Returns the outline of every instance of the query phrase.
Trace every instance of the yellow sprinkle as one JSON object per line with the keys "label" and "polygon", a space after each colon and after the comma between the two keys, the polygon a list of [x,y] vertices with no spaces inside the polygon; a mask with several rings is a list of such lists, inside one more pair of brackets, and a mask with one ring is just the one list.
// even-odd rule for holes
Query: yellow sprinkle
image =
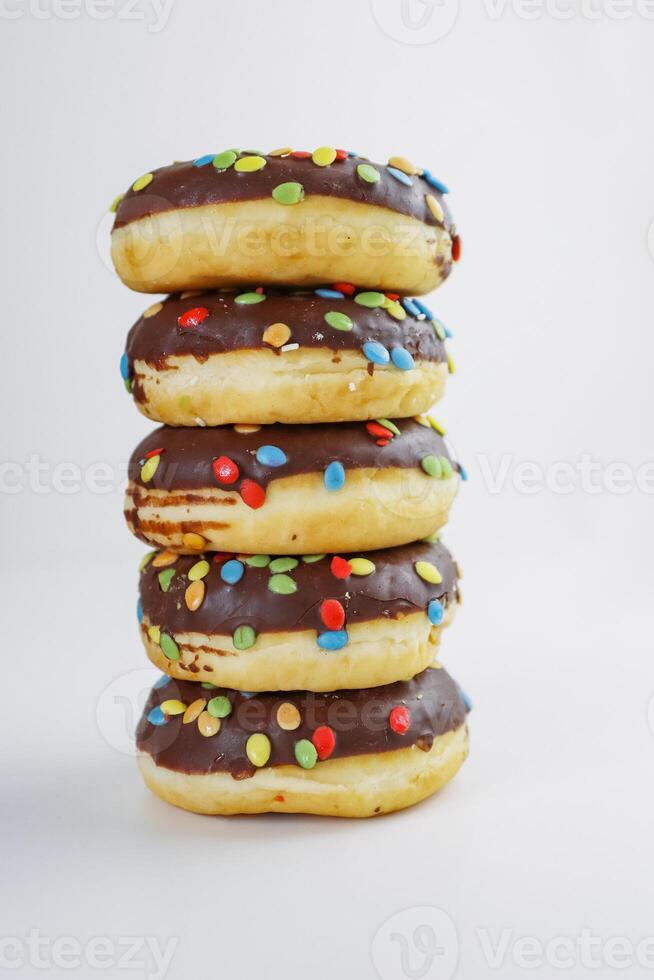
{"label": "yellow sprinkle", "polygon": [[171,716],[182,714],[186,711],[187,707],[184,703],[176,699],[170,699],[161,703],[160,707],[164,714]]}
{"label": "yellow sprinkle", "polygon": [[289,702],[284,702],[278,708],[276,717],[278,726],[285,731],[292,731],[297,729],[301,722],[301,716],[296,706]]}
{"label": "yellow sprinkle", "polygon": [[188,609],[193,612],[197,610],[201,606],[205,596],[206,587],[204,581],[200,580],[196,580],[191,582],[185,591],[185,601]]}
{"label": "yellow sprinkle", "polygon": [[198,561],[188,570],[188,578],[191,583],[202,579],[209,573],[210,567],[209,562],[205,560]]}
{"label": "yellow sprinkle", "polygon": [[148,483],[153,479],[160,462],[160,455],[156,455],[146,460],[141,469],[140,476],[143,483]]}
{"label": "yellow sprinkle", "polygon": [[257,432],[261,429],[261,425],[255,424],[235,424],[233,428],[236,433],[241,434],[252,434]]}
{"label": "yellow sprinkle", "polygon": [[268,155],[274,157],[281,157],[286,156],[293,152],[292,148],[288,147],[283,147],[285,148],[280,148],[270,151]]}
{"label": "yellow sprinkle", "polygon": [[221,725],[221,720],[212,716],[204,709],[197,718],[197,724],[200,734],[206,737],[211,737],[219,732]]}
{"label": "yellow sprinkle", "polygon": [[417,561],[414,566],[417,573],[423,580],[431,584],[440,584],[442,581],[442,575],[434,564],[426,561]]}
{"label": "yellow sprinkle", "polygon": [[315,150],[312,155],[312,162],[318,166],[323,167],[331,165],[336,158],[336,151],[333,147],[323,146]]}
{"label": "yellow sprinkle", "polygon": [[202,698],[198,698],[187,707],[182,720],[183,724],[188,724],[196,720],[204,709],[206,705],[206,701]]}
{"label": "yellow sprinkle", "polygon": [[448,371],[450,375],[455,374],[455,366],[454,361],[450,353],[447,351],[447,361]]}
{"label": "yellow sprinkle", "polygon": [[267,327],[263,334],[262,338],[264,342],[276,348],[279,348],[286,344],[291,335],[291,331],[287,324],[279,322]]}
{"label": "yellow sprinkle", "polygon": [[148,636],[152,642],[158,645],[160,642],[160,626],[150,626],[148,629]]}
{"label": "yellow sprinkle", "polygon": [[406,158],[402,156],[391,156],[388,161],[388,165],[410,176],[419,175],[422,171]]}
{"label": "yellow sprinkle", "polygon": [[133,191],[137,192],[143,189],[149,185],[153,180],[153,173],[146,173],[140,177],[133,183],[132,188]]}
{"label": "yellow sprinkle", "polygon": [[182,539],[183,546],[190,551],[202,551],[205,547],[207,542],[205,538],[199,534],[190,532],[183,534]]}
{"label": "yellow sprinkle", "polygon": [[441,663],[437,661],[434,661],[429,667],[428,669],[440,670],[444,668],[443,667]]}
{"label": "yellow sprinkle", "polygon": [[386,297],[384,302],[382,305],[385,310],[392,316],[399,321],[406,319],[407,314],[402,305],[398,301],[390,300]]}
{"label": "yellow sprinkle", "polygon": [[414,416],[414,421],[415,421],[424,427],[430,427],[430,420],[428,416],[424,415]]}
{"label": "yellow sprinkle", "polygon": [[155,555],[152,561],[153,567],[162,568],[167,567],[175,563],[179,556],[175,553],[168,550],[164,550]]}
{"label": "yellow sprinkle", "polygon": [[447,434],[447,430],[436,420],[430,416],[428,416],[429,423],[432,429],[434,429],[437,433],[443,437]]}
{"label": "yellow sprinkle", "polygon": [[262,169],[266,166],[266,160],[260,156],[255,155],[243,157],[237,160],[234,165],[234,169],[238,172],[245,173],[250,173],[258,171]]}
{"label": "yellow sprinkle", "polygon": [[349,560],[353,576],[366,576],[372,574],[377,569],[374,563],[368,559],[360,557]]}
{"label": "yellow sprinkle", "polygon": [[163,302],[156,302],[147,308],[142,315],[145,320],[152,317],[159,313],[163,308]]}
{"label": "yellow sprinkle", "polygon": [[197,296],[202,295],[203,291],[201,290],[189,290],[181,293],[179,299],[183,300]]}
{"label": "yellow sprinkle", "polygon": [[109,209],[110,213],[116,213],[118,206],[124,195],[119,193],[112,202]]}
{"label": "yellow sprinkle", "polygon": [[262,733],[254,733],[248,739],[246,745],[246,753],[250,761],[254,766],[259,767],[265,766],[269,759],[271,754],[271,743],[268,737]]}
{"label": "yellow sprinkle", "polygon": [[444,219],[444,213],[440,204],[434,196],[430,194],[426,194],[425,199],[431,213],[436,220],[441,223]]}

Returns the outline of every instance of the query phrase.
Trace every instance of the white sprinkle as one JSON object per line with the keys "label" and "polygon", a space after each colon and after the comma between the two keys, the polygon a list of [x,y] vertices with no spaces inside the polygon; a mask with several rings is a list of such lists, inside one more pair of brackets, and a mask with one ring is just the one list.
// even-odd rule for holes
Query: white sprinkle
{"label": "white sprinkle", "polygon": [[320,332],[316,332],[313,336],[314,340],[322,341],[324,338],[324,334]]}
{"label": "white sprinkle", "polygon": [[206,423],[204,420],[199,417],[195,417],[195,423],[200,427],[206,427]]}
{"label": "white sprinkle", "polygon": [[281,349],[282,352],[286,352],[296,350],[299,348],[299,343],[293,343],[282,346]]}
{"label": "white sprinkle", "polygon": [[419,313],[416,317],[417,320],[422,321],[426,319],[426,315],[423,313]]}
{"label": "white sprinkle", "polygon": [[350,382],[348,385],[349,390],[352,392],[356,391],[357,386],[355,382]]}

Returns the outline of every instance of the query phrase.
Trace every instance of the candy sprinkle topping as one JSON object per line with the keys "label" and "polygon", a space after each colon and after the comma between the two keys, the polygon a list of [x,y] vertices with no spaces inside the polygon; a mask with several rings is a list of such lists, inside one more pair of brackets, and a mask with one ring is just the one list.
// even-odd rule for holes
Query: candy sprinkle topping
{"label": "candy sprinkle topping", "polygon": [[240,493],[242,499],[245,504],[252,509],[259,509],[265,503],[266,493],[265,489],[253,480],[248,479],[244,479],[241,484]]}
{"label": "candy sprinkle topping", "polygon": [[222,484],[231,485],[238,480],[240,473],[238,466],[232,459],[226,456],[221,456],[212,461],[212,471],[217,481]]}
{"label": "candy sprinkle topping", "polygon": [[256,172],[262,169],[266,166],[266,160],[262,157],[257,155],[243,157],[237,160],[234,165],[234,171],[242,173],[249,173]]}
{"label": "candy sprinkle topping", "polygon": [[367,183],[371,183],[373,184],[379,182],[381,176],[378,170],[373,166],[369,164],[359,164],[356,169],[358,176]]}
{"label": "candy sprinkle topping", "polygon": [[316,749],[318,757],[321,761],[328,759],[332,754],[335,747],[336,739],[334,731],[328,726],[320,726],[312,733],[312,742]]}
{"label": "candy sprinkle topping", "polygon": [[218,696],[211,699],[207,704],[207,712],[214,718],[222,719],[228,717],[232,711],[232,704],[226,696]]}
{"label": "candy sprinkle topping", "polygon": [[387,171],[392,176],[398,181],[406,186],[413,187],[413,182],[411,179],[411,177],[399,169],[392,166],[387,166]]}
{"label": "candy sprinkle topping", "polygon": [[254,291],[237,295],[234,300],[235,303],[239,305],[254,305],[266,300],[265,294]]}
{"label": "candy sprinkle topping", "polygon": [[437,599],[432,599],[429,603],[427,609],[427,613],[430,623],[435,626],[439,625],[442,623],[444,616],[444,608],[442,603]]}
{"label": "candy sprinkle topping", "polygon": [[335,630],[322,633],[318,635],[317,640],[318,646],[322,649],[329,651],[337,651],[343,649],[350,641],[346,630]]}
{"label": "candy sprinkle topping", "polygon": [[200,580],[196,580],[191,582],[185,591],[185,602],[188,609],[192,612],[196,611],[201,606],[205,596],[206,589],[204,581]]}
{"label": "candy sprinkle topping", "polygon": [[140,177],[134,182],[132,186],[132,190],[136,192],[140,191],[146,187],[152,182],[154,178],[152,173],[146,173]]}
{"label": "candy sprinkle topping", "polygon": [[383,293],[376,291],[359,292],[355,297],[355,302],[363,306],[370,308],[383,307],[386,301],[386,297]]}
{"label": "candy sprinkle topping", "polygon": [[391,360],[395,367],[403,371],[407,371],[411,370],[416,366],[413,358],[409,351],[402,347],[395,347],[391,349],[390,356]]}
{"label": "candy sprinkle topping", "polygon": [[291,337],[291,331],[287,324],[281,323],[273,323],[265,330],[262,336],[263,342],[268,344],[273,347],[279,348],[285,345]]}
{"label": "candy sprinkle topping", "polygon": [[289,575],[283,574],[273,574],[269,580],[268,587],[270,591],[278,595],[289,595],[294,594],[297,590],[297,584]]}
{"label": "candy sprinkle topping", "polygon": [[272,560],[268,566],[271,573],[281,573],[294,570],[299,564],[299,560],[290,556],[282,556]]}
{"label": "candy sprinkle topping", "polygon": [[414,566],[417,573],[423,580],[431,584],[441,584],[442,580],[442,575],[434,564],[426,561],[417,561]]}
{"label": "candy sprinkle topping", "polygon": [[315,150],[312,155],[312,160],[314,164],[321,167],[330,166],[336,159],[337,153],[335,148],[323,146]]}
{"label": "candy sprinkle topping", "polygon": [[312,769],[316,764],[318,756],[317,751],[313,743],[306,739],[302,739],[295,744],[294,753],[298,765],[305,769]]}
{"label": "candy sprinkle topping", "polygon": [[243,563],[235,559],[230,559],[221,566],[220,573],[221,579],[228,584],[235,585],[242,579],[245,569]]}
{"label": "candy sprinkle topping", "polygon": [[254,629],[249,625],[241,625],[234,631],[232,639],[234,647],[238,650],[246,650],[251,648],[255,644],[257,635]]}
{"label": "candy sprinkle topping", "polygon": [[389,353],[378,341],[369,341],[363,344],[362,350],[364,355],[371,363],[379,365],[385,365],[389,363],[390,359]]}
{"label": "candy sprinkle topping", "polygon": [[354,325],[352,320],[347,314],[337,311],[329,311],[324,315],[324,319],[329,326],[339,331],[346,332],[352,331]]}
{"label": "candy sprinkle topping", "polygon": [[301,722],[300,712],[295,705],[289,702],[284,702],[278,707],[276,718],[278,726],[285,731],[294,731],[300,726]]}
{"label": "candy sprinkle topping", "polygon": [[178,645],[168,633],[161,633],[159,644],[162,652],[166,658],[172,661],[177,661],[180,657],[180,653]]}
{"label": "candy sprinkle topping", "polygon": [[407,708],[403,705],[399,705],[390,710],[389,717],[389,724],[391,729],[396,733],[402,735],[406,733],[410,726],[410,714]]}
{"label": "candy sprinkle topping", "polygon": [[183,329],[187,329],[195,327],[203,323],[203,322],[209,315],[209,310],[203,306],[190,309],[178,317],[178,325]]}
{"label": "candy sprinkle topping", "polygon": [[284,452],[278,447],[271,445],[265,445],[256,450],[256,459],[263,466],[276,468],[284,465],[288,462],[288,458]]}
{"label": "candy sprinkle topping", "polygon": [[259,768],[265,766],[270,758],[272,747],[269,739],[264,733],[255,733],[249,736],[246,745],[246,753],[249,760],[255,767]]}
{"label": "candy sprinkle topping", "polygon": [[301,183],[291,181],[280,184],[275,187],[272,192],[272,196],[275,201],[283,205],[293,205],[301,202],[304,198],[304,189]]}
{"label": "candy sprinkle topping", "polygon": [[228,150],[218,154],[213,157],[213,165],[218,170],[226,170],[234,164],[237,158],[237,153],[232,150]]}
{"label": "candy sprinkle topping", "polygon": [[356,558],[352,558],[349,563],[351,568],[351,573],[356,576],[368,576],[376,571],[376,567],[374,563],[368,559],[361,557]]}
{"label": "candy sprinkle topping", "polygon": [[346,477],[344,468],[341,462],[337,461],[332,461],[325,469],[323,478],[325,487],[329,492],[336,492],[342,489],[345,484]]}

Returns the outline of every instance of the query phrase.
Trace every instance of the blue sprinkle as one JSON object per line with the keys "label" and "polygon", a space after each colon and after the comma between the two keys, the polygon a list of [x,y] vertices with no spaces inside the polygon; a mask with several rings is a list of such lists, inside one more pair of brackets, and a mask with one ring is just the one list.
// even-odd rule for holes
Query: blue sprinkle
{"label": "blue sprinkle", "polygon": [[402,171],[390,166],[387,166],[387,171],[397,180],[404,185],[409,187],[413,186],[413,182],[409,176]]}
{"label": "blue sprinkle", "polygon": [[318,645],[323,649],[331,651],[336,651],[345,647],[350,641],[346,630],[339,630],[337,631],[329,631],[318,635],[317,640]]}
{"label": "blue sprinkle", "polygon": [[170,682],[171,678],[167,675],[163,674],[156,682],[153,687],[154,690],[159,690],[166,686]]}
{"label": "blue sprinkle", "polygon": [[429,170],[425,169],[422,175],[429,184],[443,194],[449,194],[449,188],[442,182],[433,176]]}
{"label": "blue sprinkle", "polygon": [[399,369],[405,371],[413,369],[415,366],[414,360],[409,351],[402,347],[394,347],[391,351],[390,356],[393,364]]}
{"label": "blue sprinkle", "polygon": [[451,339],[453,336],[452,332],[444,325],[443,326],[444,330],[446,339]]}
{"label": "blue sprinkle", "polygon": [[358,157],[359,155],[357,152],[353,151],[349,150],[351,151],[347,151],[348,157]]}
{"label": "blue sprinkle", "polygon": [[416,317],[420,316],[420,310],[415,301],[409,298],[405,297],[401,299],[401,303],[404,308],[411,316]]}
{"label": "blue sprinkle", "polygon": [[328,491],[333,492],[342,489],[345,483],[345,470],[342,464],[338,461],[332,461],[326,468],[324,472],[324,485]]}
{"label": "blue sprinkle", "polygon": [[315,294],[319,297],[327,299],[345,299],[344,294],[340,291],[332,289],[324,288],[320,288],[315,290]]}
{"label": "blue sprinkle", "polygon": [[160,706],[155,706],[149,713],[147,719],[152,725],[157,726],[161,726],[165,724],[167,719],[162,710]]}
{"label": "blue sprinkle", "polygon": [[137,618],[138,622],[141,623],[143,619],[143,609],[140,600],[137,603],[137,610],[136,608]]}
{"label": "blue sprinkle", "polygon": [[430,309],[421,301],[416,298],[413,301],[423,315],[430,321],[434,319],[434,315]]}
{"label": "blue sprinkle", "polygon": [[207,154],[198,158],[193,161],[193,167],[201,167],[205,166],[211,162],[216,154]]}
{"label": "blue sprinkle", "polygon": [[242,692],[239,692],[243,698],[249,699],[257,696],[256,692],[246,692],[240,691]]}
{"label": "blue sprinkle", "polygon": [[458,466],[459,471],[461,480],[465,482],[468,481],[468,475],[466,470],[463,465],[459,463]]}
{"label": "blue sprinkle", "polygon": [[123,380],[126,381],[129,379],[129,364],[127,352],[124,352],[121,357],[120,362],[120,373]]}
{"label": "blue sprinkle", "polygon": [[458,691],[461,698],[468,712],[472,710],[473,706],[472,702],[470,698],[464,690],[457,684]]}
{"label": "blue sprinkle", "polygon": [[390,356],[387,350],[379,343],[375,341],[369,341],[364,344],[362,348],[365,357],[374,364],[382,365],[389,364]]}
{"label": "blue sprinkle", "polygon": [[235,584],[239,582],[243,576],[245,568],[241,562],[235,559],[231,559],[223,564],[220,571],[221,579],[228,584]]}
{"label": "blue sprinkle", "polygon": [[442,603],[437,599],[433,599],[428,603],[427,614],[431,624],[435,626],[439,625],[442,621],[444,616],[444,608]]}
{"label": "blue sprinkle", "polygon": [[256,459],[261,465],[271,467],[277,467],[285,465],[288,461],[288,458],[284,452],[276,446],[270,445],[264,445],[257,450],[256,455]]}

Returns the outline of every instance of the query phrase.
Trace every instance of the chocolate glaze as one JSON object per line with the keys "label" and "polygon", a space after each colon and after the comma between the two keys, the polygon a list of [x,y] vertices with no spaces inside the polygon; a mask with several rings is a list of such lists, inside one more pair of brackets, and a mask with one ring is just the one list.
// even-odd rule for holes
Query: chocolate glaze
{"label": "chocolate glaze", "polygon": [[[395,619],[400,616],[426,610],[430,600],[437,598],[445,605],[458,599],[456,565],[448,549],[440,543],[417,543],[363,555],[359,553],[344,557],[368,557],[375,565],[375,571],[367,576],[351,576],[346,579],[337,579],[330,570],[330,555],[308,565],[301,561],[289,574],[297,584],[297,592],[285,597],[269,591],[270,569],[246,566],[244,577],[235,585],[226,584],[220,577],[220,564],[208,556],[210,570],[204,580],[206,592],[202,604],[194,613],[188,609],[183,595],[189,584],[187,572],[202,556],[179,556],[173,566],[175,573],[166,592],[161,589],[158,576],[161,569],[150,564],[141,572],[139,588],[142,609],[151,624],[159,625],[172,634],[189,631],[230,636],[241,625],[251,625],[257,634],[283,631],[326,630],[320,616],[320,603],[326,599],[338,599],[346,611],[346,626],[382,618]],[[431,585],[420,578],[414,567],[416,561],[427,561],[436,565],[444,580],[438,585]]]}
{"label": "chocolate glaze", "polygon": [[[277,185],[288,182],[297,182],[303,184],[305,196],[316,195],[346,199],[359,203],[379,206],[420,220],[430,225],[438,224],[426,202],[425,195],[430,194],[438,200],[444,212],[444,226],[450,230],[452,223],[450,214],[441,194],[421,176],[412,176],[413,185],[409,187],[395,179],[383,164],[373,164],[381,175],[378,183],[368,183],[357,175],[357,166],[366,159],[355,155],[326,167],[316,166],[312,160],[260,155],[266,159],[266,167],[254,173],[239,173],[233,167],[219,172],[211,163],[195,168],[192,161],[178,162],[153,171],[153,180],[145,189],[135,192],[130,188],[117,206],[114,229],[148,216],[176,209],[269,198]],[[279,206],[282,221],[284,204]],[[302,207],[301,203],[290,207]]]}
{"label": "chocolate glaze", "polygon": [[[140,487],[172,491],[200,490],[209,487],[237,491],[243,478],[250,478],[266,488],[271,481],[295,475],[323,472],[331,461],[340,461],[346,470],[362,468],[419,468],[421,459],[428,455],[447,456],[455,470],[459,468],[451,457],[444,441],[431,427],[426,427],[412,419],[393,420],[401,433],[383,447],[378,446],[363,422],[325,423],[310,425],[275,424],[263,426],[256,432],[247,434],[238,433],[233,426],[176,428],[162,426],[148,435],[133,452],[128,465],[128,478]],[[237,464],[241,478],[229,487],[219,484],[212,471],[212,461],[220,456],[227,456]],[[265,445],[273,445],[284,451],[288,459],[284,465],[274,468],[260,464],[255,457],[256,450]],[[154,478],[145,485],[141,479],[141,464],[146,454],[156,449],[163,450]]]}
{"label": "chocolate glaze", "polygon": [[[416,745],[425,751],[430,749],[436,736],[458,729],[466,719],[467,711],[457,686],[444,669],[430,668],[408,681],[372,688],[323,694],[275,692],[249,696],[223,688],[205,690],[197,682],[168,679],[164,687],[151,691],[136,732],[137,748],[152,755],[156,764],[165,768],[190,774],[229,773],[236,779],[251,776],[256,772],[246,755],[246,741],[253,732],[265,732],[272,745],[269,766],[295,765],[294,746],[301,739],[310,739],[316,727],[330,725],[336,736],[336,746],[331,758],[351,757],[369,753],[383,753]],[[222,720],[220,731],[212,737],[201,736],[195,721],[184,725],[181,715],[170,717],[166,724],[154,727],[147,719],[149,711],[168,699],[179,699],[187,706],[200,697],[207,699],[221,695],[228,696],[233,712]],[[277,708],[284,702],[291,702],[300,712],[302,724],[294,731],[283,731],[276,722]],[[398,734],[389,727],[388,718],[392,707],[406,705],[410,714],[410,726],[405,734]]]}
{"label": "chocolate glaze", "polygon": [[[262,340],[266,327],[279,322],[287,324],[291,330],[290,343],[298,343],[301,348],[322,348],[330,351],[359,350],[366,341],[375,340],[388,349],[397,346],[405,347],[417,360],[444,362],[447,356],[444,342],[438,339],[431,322],[408,316],[400,322],[384,309],[363,307],[352,299],[324,299],[311,292],[291,292],[265,288],[266,301],[255,304],[239,304],[234,301],[239,292],[209,291],[183,299],[178,295],[168,297],[158,313],[138,320],[129,332],[126,346],[130,377],[134,376],[134,360],[145,361],[159,371],[169,369],[167,357],[191,355],[201,362],[211,355],[240,350],[267,350],[284,356]],[[182,328],[177,318],[196,306],[208,309],[209,315],[196,327]],[[325,322],[324,315],[331,311],[343,312],[354,322],[354,328],[348,332],[334,329]],[[140,398],[140,386],[135,386],[134,396]]]}

